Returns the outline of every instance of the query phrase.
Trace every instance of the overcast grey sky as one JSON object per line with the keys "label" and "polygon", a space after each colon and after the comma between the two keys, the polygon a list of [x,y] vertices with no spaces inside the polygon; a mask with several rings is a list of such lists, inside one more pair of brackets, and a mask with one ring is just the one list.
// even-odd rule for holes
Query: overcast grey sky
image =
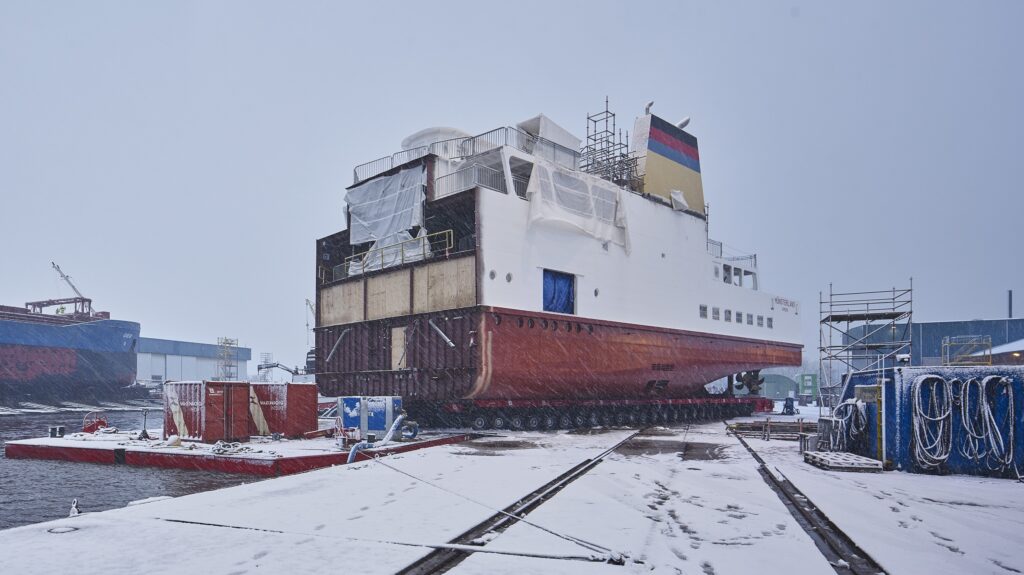
{"label": "overcast grey sky", "polygon": [[759,2],[415,2],[6,2],[0,11],[0,304],[71,295],[48,265],[55,259],[95,303],[118,318],[140,321],[144,336],[212,342],[222,334],[289,364],[303,361],[306,348],[304,299],[314,295],[314,240],[343,227],[342,198],[354,165],[397,151],[400,139],[426,126],[447,125],[477,133],[543,112],[579,135],[606,95],[627,127],[652,98],[655,112],[671,120],[692,116],[690,129],[698,138],[712,236],[759,255],[763,289],[802,300],[810,355],[815,355],[817,295],[833,281],[840,290],[888,288],[914,278],[916,320],[1006,317],[1006,289],[1016,288],[1024,312],[1022,171],[1024,3]]}

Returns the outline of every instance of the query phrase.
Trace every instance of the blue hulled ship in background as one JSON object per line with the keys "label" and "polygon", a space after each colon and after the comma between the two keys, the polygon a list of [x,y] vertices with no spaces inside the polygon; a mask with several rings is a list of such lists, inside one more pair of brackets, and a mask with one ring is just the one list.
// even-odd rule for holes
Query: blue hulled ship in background
{"label": "blue hulled ship in background", "polygon": [[[141,394],[135,385],[137,365],[136,351],[140,333],[140,323],[110,319],[109,312],[93,312],[91,300],[82,295],[57,265],[53,266],[74,291],[77,297],[29,302],[22,307],[0,305],[0,404],[14,405],[20,402],[55,404],[64,401],[92,401],[136,397]],[[56,308],[56,313],[45,313],[49,308]]]}

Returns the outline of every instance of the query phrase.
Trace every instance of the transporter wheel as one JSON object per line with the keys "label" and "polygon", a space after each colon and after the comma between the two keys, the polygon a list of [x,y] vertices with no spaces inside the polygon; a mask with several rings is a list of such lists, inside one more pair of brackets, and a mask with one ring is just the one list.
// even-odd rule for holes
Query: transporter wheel
{"label": "transporter wheel", "polygon": [[492,416],[491,423],[491,427],[495,429],[503,429],[507,427],[508,423],[507,419],[501,414],[497,414]]}
{"label": "transporter wheel", "polygon": [[638,421],[640,425],[646,427],[649,422],[649,415],[647,411],[641,411],[638,417]]}
{"label": "transporter wheel", "polygon": [[591,427],[598,427],[601,423],[601,416],[600,412],[595,411],[589,413],[587,420],[587,424]]}
{"label": "transporter wheel", "polygon": [[615,426],[625,426],[628,420],[628,417],[626,413],[618,410],[615,414]]}
{"label": "transporter wheel", "polygon": [[482,430],[488,428],[488,421],[486,417],[481,414],[477,414],[472,417],[471,421],[471,425],[472,429],[477,430]]}
{"label": "transporter wheel", "polygon": [[572,421],[573,427],[579,429],[587,427],[589,420],[588,416],[582,413],[575,413],[572,417]]}
{"label": "transporter wheel", "polygon": [[525,419],[526,428],[530,430],[535,430],[539,428],[541,424],[541,419],[539,415],[535,414],[528,414]]}
{"label": "transporter wheel", "polygon": [[680,413],[678,409],[673,407],[667,411],[669,423],[677,423],[680,419]]}
{"label": "transporter wheel", "polygon": [[605,427],[609,427],[613,425],[615,421],[614,415],[610,411],[606,411],[600,414],[601,425]]}
{"label": "transporter wheel", "polygon": [[553,414],[544,414],[543,419],[543,428],[546,430],[551,430],[559,428],[559,419]]}
{"label": "transporter wheel", "polygon": [[525,424],[523,416],[518,414],[514,414],[508,417],[509,428],[513,430],[522,430]]}
{"label": "transporter wheel", "polygon": [[638,414],[634,411],[630,411],[627,415],[627,421],[630,426],[636,426],[638,421]]}
{"label": "transporter wheel", "polygon": [[[558,427],[561,429],[570,429],[573,427],[574,421],[572,417],[568,414],[561,414],[558,419]],[[578,427],[582,426],[583,419],[582,416],[578,416],[581,421],[581,424],[576,426]]]}

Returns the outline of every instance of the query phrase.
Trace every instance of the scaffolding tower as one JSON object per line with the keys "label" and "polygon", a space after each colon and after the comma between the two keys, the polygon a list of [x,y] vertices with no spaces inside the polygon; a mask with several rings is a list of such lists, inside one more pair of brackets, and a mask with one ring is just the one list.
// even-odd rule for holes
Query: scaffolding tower
{"label": "scaffolding tower", "polygon": [[587,115],[586,141],[582,148],[580,170],[592,174],[635,191],[639,191],[640,181],[638,174],[638,156],[629,152],[628,133],[616,127],[616,116],[609,108],[609,101],[606,96],[604,111]]}
{"label": "scaffolding tower", "polygon": [[235,381],[238,377],[238,340],[232,338],[218,337],[218,360],[217,369],[218,379],[222,381]]}
{"label": "scaffolding tower", "polygon": [[912,278],[909,287],[878,291],[854,292],[835,292],[831,283],[827,295],[819,292],[820,331],[819,348],[819,404],[823,415],[829,415],[842,398],[849,375],[858,372],[909,364],[912,350]]}
{"label": "scaffolding tower", "polygon": [[264,366],[275,364],[273,353],[264,352],[260,354],[260,358],[258,370],[258,379],[262,382],[268,382],[272,381],[272,369],[268,368],[264,370]]}

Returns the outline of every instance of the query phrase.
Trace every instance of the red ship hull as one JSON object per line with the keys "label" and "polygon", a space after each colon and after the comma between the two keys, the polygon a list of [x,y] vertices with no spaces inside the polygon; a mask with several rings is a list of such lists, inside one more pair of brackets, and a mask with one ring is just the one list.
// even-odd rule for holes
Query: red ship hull
{"label": "red ship hull", "polygon": [[[409,400],[444,401],[458,400],[669,399],[704,396],[704,385],[729,374],[771,367],[800,365],[802,345],[741,338],[589,319],[571,316],[486,307],[479,307],[321,328],[317,332],[317,380],[323,395],[400,395]],[[391,348],[391,330],[405,327],[405,350],[395,354]],[[429,319],[455,344],[450,347],[429,324]],[[404,362],[401,369],[393,369],[396,355]]]}

